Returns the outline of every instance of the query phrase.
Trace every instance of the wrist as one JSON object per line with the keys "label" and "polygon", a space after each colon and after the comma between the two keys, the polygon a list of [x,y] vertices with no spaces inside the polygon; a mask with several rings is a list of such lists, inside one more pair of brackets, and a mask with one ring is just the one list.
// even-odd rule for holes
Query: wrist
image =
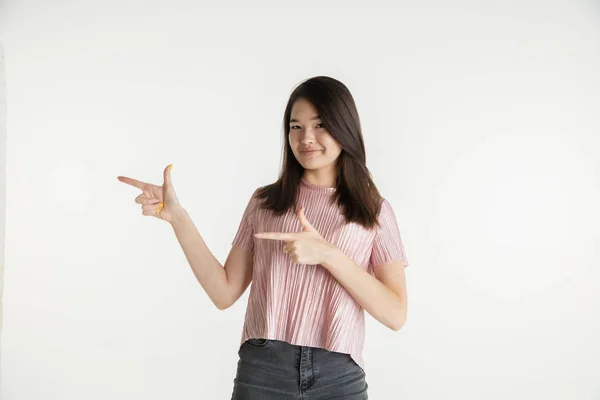
{"label": "wrist", "polygon": [[324,267],[329,270],[339,263],[340,258],[344,255],[340,249],[332,244],[328,244],[324,254],[324,258],[321,264]]}
{"label": "wrist", "polygon": [[172,217],[170,223],[173,226],[179,224],[184,221],[187,217],[187,213],[185,209],[183,207],[179,206],[178,207],[174,209],[172,213]]}

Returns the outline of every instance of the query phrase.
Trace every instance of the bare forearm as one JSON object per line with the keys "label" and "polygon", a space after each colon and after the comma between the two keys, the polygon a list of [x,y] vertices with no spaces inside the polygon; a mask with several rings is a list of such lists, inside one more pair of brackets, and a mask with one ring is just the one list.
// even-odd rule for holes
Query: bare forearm
{"label": "bare forearm", "polygon": [[175,214],[171,225],[192,270],[196,278],[215,305],[219,308],[223,308],[228,301],[228,284],[225,270],[209,249],[185,209],[180,208]]}
{"label": "bare forearm", "polygon": [[365,271],[355,262],[338,249],[333,249],[326,262],[322,264],[332,275],[350,294],[370,315],[383,324],[393,330],[399,330],[403,325],[406,319],[406,302],[397,294],[372,275]]}

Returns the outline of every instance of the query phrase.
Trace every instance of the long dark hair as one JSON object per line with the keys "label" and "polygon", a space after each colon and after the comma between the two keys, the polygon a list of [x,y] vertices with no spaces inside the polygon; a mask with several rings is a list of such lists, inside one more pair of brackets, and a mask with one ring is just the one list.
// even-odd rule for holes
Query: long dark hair
{"label": "long dark hair", "polygon": [[283,159],[279,177],[276,182],[258,189],[255,194],[261,201],[261,207],[272,211],[279,216],[284,213],[291,207],[296,207],[296,191],[305,170],[296,159],[290,146],[289,139],[291,111],[294,104],[300,98],[308,100],[316,108],[325,127],[332,137],[340,143],[342,150],[336,162],[336,189],[331,197],[342,209],[347,222],[355,222],[369,229],[377,224],[377,219],[381,206],[382,198],[371,177],[370,171],[366,168],[366,153],[357,109],[353,98],[349,90],[342,82],[327,76],[317,76],[304,81],[295,88],[289,98],[285,111],[283,121],[284,140]]}

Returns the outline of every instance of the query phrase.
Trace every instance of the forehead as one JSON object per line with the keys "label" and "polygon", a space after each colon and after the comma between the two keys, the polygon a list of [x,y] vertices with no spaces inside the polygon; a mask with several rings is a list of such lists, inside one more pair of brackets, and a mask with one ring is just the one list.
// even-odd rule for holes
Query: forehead
{"label": "forehead", "polygon": [[292,107],[291,112],[291,119],[301,120],[304,119],[309,119],[317,115],[318,111],[311,102],[305,99],[301,98],[296,100]]}

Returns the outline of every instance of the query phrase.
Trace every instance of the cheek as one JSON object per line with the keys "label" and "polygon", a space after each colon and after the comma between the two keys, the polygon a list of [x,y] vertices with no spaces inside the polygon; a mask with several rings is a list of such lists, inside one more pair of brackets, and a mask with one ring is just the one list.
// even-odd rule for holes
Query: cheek
{"label": "cheek", "polygon": [[295,154],[295,148],[297,147],[294,139],[293,135],[289,135],[288,138],[289,145]]}
{"label": "cheek", "polygon": [[327,151],[326,150],[327,155],[334,157],[337,157],[341,152],[341,147],[339,143],[334,139],[332,137],[328,138],[325,144]]}

